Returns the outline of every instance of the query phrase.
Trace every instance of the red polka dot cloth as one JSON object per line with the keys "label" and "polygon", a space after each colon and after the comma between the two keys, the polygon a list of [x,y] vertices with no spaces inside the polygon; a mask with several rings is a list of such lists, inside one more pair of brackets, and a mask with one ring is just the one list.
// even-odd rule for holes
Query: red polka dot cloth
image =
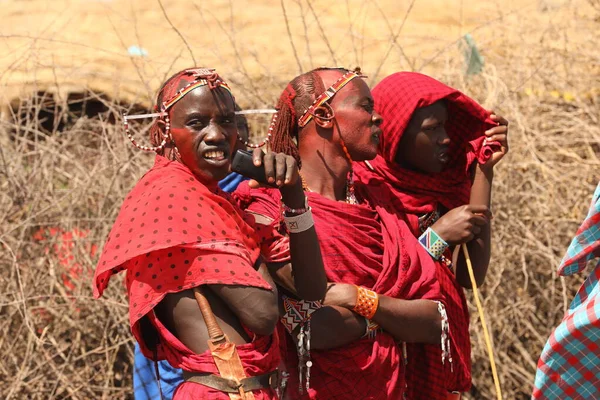
{"label": "red polka dot cloth", "polygon": [[[199,182],[187,167],[177,161],[170,161],[161,156],[157,156],[153,168],[143,176],[126,198],[106,242],[95,273],[93,288],[95,298],[100,297],[114,274],[127,269],[126,285],[129,297],[130,323],[134,334],[146,356],[154,358],[152,353],[145,347],[137,326],[140,319],[154,308],[167,293],[173,293],[205,284],[230,284],[272,289],[254,268],[259,255],[259,239],[255,231],[252,218],[248,216],[223,192],[216,186],[210,189]],[[158,354],[158,359],[163,359],[164,355]]]}

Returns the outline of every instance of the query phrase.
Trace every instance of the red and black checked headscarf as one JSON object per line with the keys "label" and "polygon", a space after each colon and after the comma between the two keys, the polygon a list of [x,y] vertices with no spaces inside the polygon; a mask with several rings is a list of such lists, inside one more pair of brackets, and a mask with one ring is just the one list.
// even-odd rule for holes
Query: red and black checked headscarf
{"label": "red and black checked headscarf", "polygon": [[[449,209],[468,203],[470,198],[471,180],[469,169],[476,160],[483,163],[491,156],[490,148],[483,145],[483,132],[496,124],[489,117],[490,113],[468,97],[432,78],[421,74],[404,72],[394,74],[384,79],[372,90],[376,110],[383,118],[380,152],[376,159],[370,162],[371,169],[364,162],[354,166],[358,179],[375,187],[380,184],[393,192],[392,202],[396,208],[406,213],[414,234],[418,234],[418,216],[436,209],[439,203]],[[468,330],[469,316],[464,294],[448,267],[437,263],[436,277],[446,301],[445,303],[450,325],[451,352],[454,366],[442,366],[440,360],[440,350],[436,345],[408,344],[407,390],[408,398],[419,400],[443,400],[447,397],[446,390],[467,391],[471,384],[470,343]],[[428,106],[442,99],[446,100],[448,111],[447,133],[451,139],[450,152],[451,160],[444,171],[436,174],[427,174],[409,170],[394,162],[401,138],[415,111],[419,108]]]}
{"label": "red and black checked headscarf", "polygon": [[[376,110],[383,118],[379,155],[376,159],[369,162],[372,169],[362,162],[354,168],[358,178],[367,183],[373,179],[385,182],[397,197],[400,209],[410,214],[422,214],[433,211],[440,202],[447,210],[469,203],[471,182],[469,171],[473,162],[477,160],[484,162],[491,156],[490,149],[483,145],[484,131],[498,124],[489,119],[490,113],[473,100],[460,92],[426,75],[412,72],[399,72],[391,75],[382,80],[372,91]],[[436,174],[428,174],[407,169],[395,162],[396,155],[401,138],[416,110],[441,100],[445,100],[448,108],[448,119],[446,130],[451,140],[450,149],[450,160],[445,170]]]}

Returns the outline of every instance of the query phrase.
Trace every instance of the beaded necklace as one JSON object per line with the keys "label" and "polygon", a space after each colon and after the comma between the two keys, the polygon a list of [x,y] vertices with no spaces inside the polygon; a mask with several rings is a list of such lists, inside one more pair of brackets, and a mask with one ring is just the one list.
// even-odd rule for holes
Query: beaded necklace
{"label": "beaded necklace", "polygon": [[[360,203],[355,194],[353,179],[353,174],[350,170],[349,176],[346,182],[345,197],[345,202],[348,204],[360,204]],[[300,174],[303,190],[307,192],[313,192],[307,184],[303,175]]]}

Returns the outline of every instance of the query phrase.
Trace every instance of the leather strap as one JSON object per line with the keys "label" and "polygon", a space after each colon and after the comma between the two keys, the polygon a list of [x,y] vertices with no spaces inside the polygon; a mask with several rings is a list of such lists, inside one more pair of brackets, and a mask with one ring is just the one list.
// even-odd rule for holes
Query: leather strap
{"label": "leather strap", "polygon": [[235,382],[236,391],[232,392],[227,392],[230,400],[255,400],[251,391],[246,392],[244,385],[239,384],[247,378],[240,358],[235,345],[229,340],[220,327],[212,310],[208,301],[199,286],[194,289],[194,295],[204,319],[209,335],[208,346],[221,378]]}
{"label": "leather strap", "polygon": [[238,393],[241,386],[245,392],[249,392],[266,388],[277,389],[279,378],[279,372],[277,369],[268,373],[256,376],[241,379],[239,385],[235,380],[225,378],[212,374],[205,375],[192,373],[187,371],[183,371],[184,381],[191,382],[206,386],[222,392],[231,393]]}

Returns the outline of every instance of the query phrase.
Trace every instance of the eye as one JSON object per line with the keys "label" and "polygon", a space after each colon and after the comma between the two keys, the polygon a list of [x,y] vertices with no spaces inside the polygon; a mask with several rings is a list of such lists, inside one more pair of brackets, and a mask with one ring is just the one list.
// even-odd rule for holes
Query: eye
{"label": "eye", "polygon": [[366,110],[367,112],[372,113],[374,110],[374,105],[370,103],[366,103],[362,105],[362,108]]}
{"label": "eye", "polygon": [[440,128],[442,125],[441,123],[437,123],[435,124],[434,124],[423,127],[423,130],[427,132],[433,132]]}
{"label": "eye", "polygon": [[202,128],[204,125],[204,124],[201,120],[197,119],[193,119],[193,120],[188,121],[186,125],[196,129]]}

